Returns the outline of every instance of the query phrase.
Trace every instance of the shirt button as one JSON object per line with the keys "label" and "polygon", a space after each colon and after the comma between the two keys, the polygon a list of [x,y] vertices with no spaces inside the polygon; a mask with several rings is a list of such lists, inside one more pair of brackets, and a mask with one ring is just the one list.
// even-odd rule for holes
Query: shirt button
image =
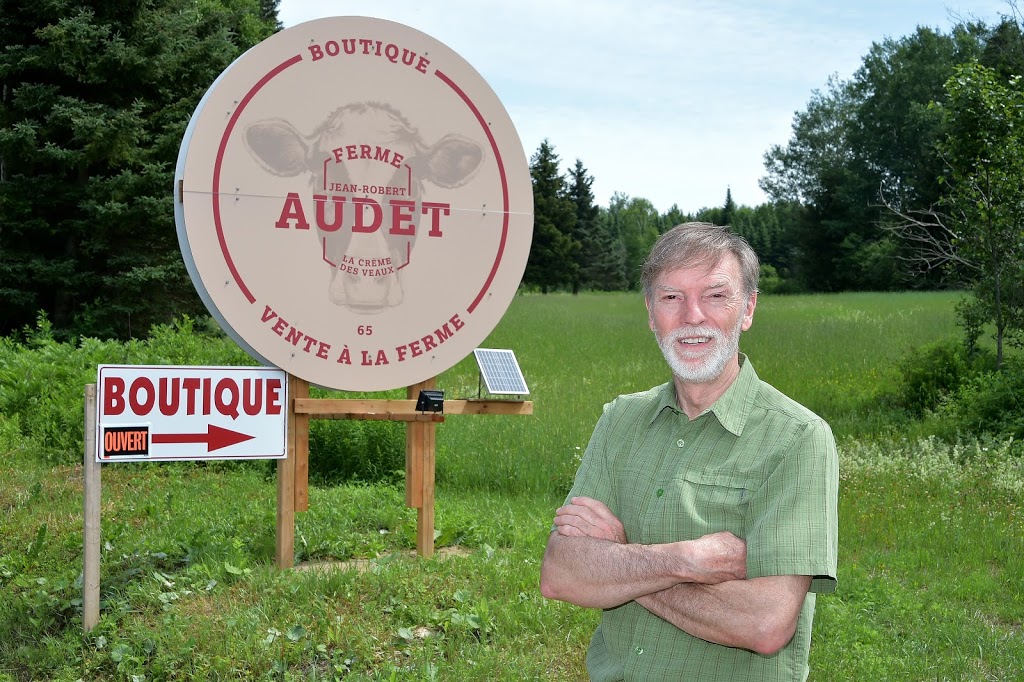
{"label": "shirt button", "polygon": [[681,448],[684,447],[685,443],[686,442],[682,439],[678,439],[680,440],[677,440],[677,447]]}
{"label": "shirt button", "polygon": [[663,496],[664,492],[664,490],[662,489],[658,489],[656,492],[656,496],[660,498],[661,497]]}

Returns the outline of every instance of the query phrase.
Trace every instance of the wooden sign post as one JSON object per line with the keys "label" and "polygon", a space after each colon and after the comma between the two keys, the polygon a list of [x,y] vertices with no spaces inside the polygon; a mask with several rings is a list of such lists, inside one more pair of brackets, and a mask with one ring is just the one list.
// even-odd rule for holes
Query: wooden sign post
{"label": "wooden sign post", "polygon": [[89,384],[85,387],[84,470],[84,513],[83,600],[83,629],[87,634],[99,623],[100,569],[101,463],[96,460],[96,443],[97,393],[95,384]]}
{"label": "wooden sign post", "polygon": [[289,457],[278,462],[278,496],[276,561],[279,568],[291,568],[294,564],[294,512],[308,510],[308,419],[344,419],[402,421],[406,423],[406,507],[417,508],[417,555],[430,558],[434,552],[434,528],[436,425],[445,421],[446,416],[472,414],[533,415],[533,401],[495,400],[444,400],[444,413],[420,412],[416,410],[416,399],[420,391],[435,388],[436,380],[432,379],[407,387],[407,400],[371,399],[312,399],[308,397],[308,382],[290,375],[289,390],[291,395],[288,418]]}

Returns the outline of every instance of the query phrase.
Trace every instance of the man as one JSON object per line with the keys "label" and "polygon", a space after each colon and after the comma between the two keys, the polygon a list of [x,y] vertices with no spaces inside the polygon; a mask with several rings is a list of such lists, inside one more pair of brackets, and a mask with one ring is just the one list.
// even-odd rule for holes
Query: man
{"label": "man", "polygon": [[815,594],[836,590],[838,461],[832,431],[822,419],[758,379],[751,363],[737,350],[740,333],[750,328],[757,301],[759,260],[745,240],[722,227],[688,222],[660,236],[643,267],[641,279],[651,328],[673,374],[673,381],[642,393],[621,396],[604,408],[564,507],[558,508],[540,572],[543,596],[605,611],[586,655],[591,680],[798,681],[806,679]]}

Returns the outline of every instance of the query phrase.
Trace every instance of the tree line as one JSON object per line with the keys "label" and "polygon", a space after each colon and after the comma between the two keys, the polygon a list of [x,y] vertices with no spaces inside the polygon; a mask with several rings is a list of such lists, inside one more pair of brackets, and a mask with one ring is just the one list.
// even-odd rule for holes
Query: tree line
{"label": "tree line", "polygon": [[748,240],[762,261],[762,286],[773,291],[800,291],[802,285],[791,277],[796,244],[792,243],[790,226],[798,219],[800,205],[796,202],[782,201],[763,204],[756,207],[737,206],[727,187],[723,205],[685,213],[676,205],[660,214],[648,199],[614,193],[606,207],[596,205],[592,187],[594,180],[580,159],[567,173],[560,173],[560,160],[552,143],[545,139],[530,159],[534,198],[534,232],[530,256],[523,282],[526,288],[544,293],[561,290],[577,293],[581,290],[622,291],[638,289],[640,268],[651,246],[661,233],[682,222],[697,221],[729,226]]}
{"label": "tree line", "polygon": [[[969,286],[984,302],[961,313],[975,327],[997,319],[1011,332],[1020,327],[1021,223],[1011,206],[1024,204],[1011,190],[1024,186],[1021,108],[1024,40],[1014,4],[993,26],[974,20],[959,21],[948,33],[920,26],[913,34],[874,43],[850,79],[831,78],[793,118],[791,139],[766,151],[762,187],[770,201],[754,207],[736,205],[727,186],[720,204],[684,213],[676,204],[662,214],[647,199],[615,193],[606,206],[596,205],[592,177],[580,159],[564,173],[554,145],[546,139],[530,158],[535,210],[534,238],[522,287],[539,292],[637,289],[640,263],[658,234],[688,219],[728,225],[748,239],[763,261],[762,288],[767,291],[816,292]],[[281,28],[275,0],[41,0],[0,2],[0,204],[0,336],[16,333],[44,314],[61,337],[127,338],[145,335],[152,324],[204,311],[182,263],[174,228],[171,186],[178,148],[191,112],[216,76],[244,51]]]}

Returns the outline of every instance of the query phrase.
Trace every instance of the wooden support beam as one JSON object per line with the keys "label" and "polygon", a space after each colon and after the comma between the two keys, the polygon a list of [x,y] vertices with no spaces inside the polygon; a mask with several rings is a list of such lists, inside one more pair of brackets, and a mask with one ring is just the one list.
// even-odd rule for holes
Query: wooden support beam
{"label": "wooden support beam", "polygon": [[421,440],[421,446],[423,460],[422,469],[422,481],[421,504],[417,510],[417,554],[422,557],[428,558],[434,555],[435,509],[435,467],[436,425],[432,423],[415,423],[408,426],[414,427],[419,431],[418,436]]}
{"label": "wooden support beam", "polygon": [[[406,507],[419,509],[423,503],[423,467],[424,463],[423,444],[423,428],[426,424],[419,421],[409,421],[406,425]],[[433,390],[437,384],[435,378],[407,387],[408,400],[354,401],[337,400],[333,401],[331,414],[346,414],[350,409],[353,413],[380,414],[405,414],[411,416],[422,414],[415,411],[416,398],[421,390]],[[411,404],[411,411],[405,409]],[[438,413],[428,413],[434,416]],[[393,406],[396,410],[388,409]]]}
{"label": "wooden support beam", "polygon": [[[288,436],[289,444],[289,456],[295,455],[294,474],[295,478],[294,489],[294,512],[306,512],[309,506],[308,491],[308,483],[309,465],[308,461],[309,447],[309,415],[292,410],[289,414],[289,418],[294,418],[294,422],[289,424]],[[293,401],[299,399],[308,399],[309,393],[309,382],[305,380],[289,374],[289,398]]]}
{"label": "wooden support beam", "polygon": [[[434,533],[435,523],[434,506],[436,426],[435,422],[411,421],[406,424],[407,434],[406,461],[406,505],[417,510],[417,554],[422,557],[431,557],[434,552]],[[399,403],[411,403],[415,415],[415,399],[421,390],[433,389],[436,385],[435,379],[431,379],[407,388],[407,395],[411,400],[403,401],[385,401]]]}
{"label": "wooden support beam", "polygon": [[[288,451],[286,458],[277,460],[277,488],[276,543],[275,559],[278,568],[291,568],[294,564],[294,539],[295,485],[296,481],[295,468],[296,457],[295,448],[296,442],[292,435],[295,431],[296,413],[294,409],[289,409],[287,417]],[[293,381],[289,377],[289,389]],[[294,404],[290,399],[289,403]]]}
{"label": "wooden support beam", "polygon": [[409,422],[432,422],[441,423],[445,421],[445,415],[438,413],[430,413],[400,414],[385,412],[375,413],[341,412],[339,413],[319,413],[309,414],[308,417],[318,419],[347,420],[384,421]]}
{"label": "wooden support beam", "polygon": [[[444,400],[444,413],[423,413],[416,410],[416,399],[401,400],[313,399],[295,400],[295,412],[315,418],[351,419],[388,419],[396,421],[443,421],[443,416],[475,414],[512,415],[533,415],[533,401],[495,400]],[[420,388],[410,387],[408,391],[409,395],[418,395]]]}

